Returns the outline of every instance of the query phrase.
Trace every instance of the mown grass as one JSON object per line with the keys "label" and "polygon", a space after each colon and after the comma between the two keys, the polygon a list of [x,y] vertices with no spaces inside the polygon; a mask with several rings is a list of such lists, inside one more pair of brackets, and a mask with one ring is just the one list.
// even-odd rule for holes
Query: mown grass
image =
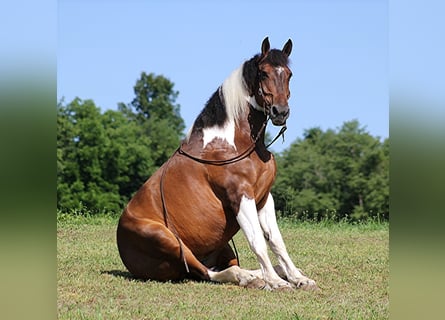
{"label": "mown grass", "polygon": [[[388,253],[389,228],[387,223],[377,223],[371,222],[352,225],[344,222],[300,223],[287,220],[280,220],[281,230],[289,252],[294,261],[307,275],[316,280],[321,292],[309,292],[298,290],[291,292],[272,292],[243,288],[233,285],[189,281],[178,283],[160,283],[152,281],[141,281],[133,279],[120,261],[115,242],[116,216],[88,216],[59,214],[57,226],[58,292],[58,319],[65,319],[349,319],[388,319],[389,313],[388,282],[389,278]],[[257,269],[258,265],[242,234],[238,233],[235,239],[242,268]]]}

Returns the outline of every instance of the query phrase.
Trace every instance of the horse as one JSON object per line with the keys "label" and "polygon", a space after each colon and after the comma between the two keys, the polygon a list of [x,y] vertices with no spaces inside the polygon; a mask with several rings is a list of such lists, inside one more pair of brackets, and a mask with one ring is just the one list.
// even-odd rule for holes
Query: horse
{"label": "horse", "polygon": [[[316,288],[316,283],[295,266],[289,256],[277,224],[273,198],[271,192],[277,169],[273,154],[265,146],[265,128],[269,120],[276,126],[284,127],[291,111],[288,102],[290,96],[289,83],[292,73],[288,65],[292,47],[290,38],[281,49],[270,49],[268,36],[261,43],[261,52],[243,63],[234,71],[210,97],[178,149],[141,187],[130,200],[123,211],[117,226],[117,246],[123,264],[135,278],[159,281],[181,281],[187,279],[235,284],[241,286],[273,290],[301,288],[310,289]],[[249,270],[240,268],[238,258],[228,243],[239,230],[243,232],[251,249],[256,256],[261,269]],[[268,255],[267,243],[279,261],[274,268]]]}

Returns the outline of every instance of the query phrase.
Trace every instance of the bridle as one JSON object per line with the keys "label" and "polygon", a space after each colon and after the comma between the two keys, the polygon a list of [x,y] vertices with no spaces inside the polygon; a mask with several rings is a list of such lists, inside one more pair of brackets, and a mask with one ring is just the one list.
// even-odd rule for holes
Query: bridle
{"label": "bridle", "polygon": [[[259,68],[257,77],[258,81],[258,94],[262,99],[264,103],[263,106],[264,112],[268,117],[270,113],[270,109],[273,104],[273,94],[264,90],[263,86],[262,73],[263,72]],[[267,98],[268,97],[272,97],[271,98],[270,102]]]}

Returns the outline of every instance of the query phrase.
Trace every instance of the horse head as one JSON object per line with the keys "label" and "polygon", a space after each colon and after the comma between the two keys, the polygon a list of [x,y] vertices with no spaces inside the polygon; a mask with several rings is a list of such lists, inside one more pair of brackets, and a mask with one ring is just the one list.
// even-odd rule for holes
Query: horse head
{"label": "horse head", "polygon": [[289,38],[282,50],[270,49],[270,44],[267,36],[262,43],[261,50],[261,54],[256,56],[256,61],[257,71],[256,78],[253,85],[253,93],[256,104],[268,115],[274,125],[281,126],[285,124],[290,112],[288,101],[290,97],[289,83],[292,73],[288,66],[289,62],[288,58],[292,50],[292,42]]}

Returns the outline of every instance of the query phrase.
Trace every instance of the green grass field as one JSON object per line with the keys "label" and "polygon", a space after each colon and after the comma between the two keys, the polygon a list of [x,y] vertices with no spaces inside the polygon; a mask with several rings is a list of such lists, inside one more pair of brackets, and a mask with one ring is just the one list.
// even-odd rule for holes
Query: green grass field
{"label": "green grass field", "polygon": [[[178,283],[162,283],[132,279],[120,260],[115,241],[115,232],[118,218],[111,216],[88,217],[59,214],[57,223],[58,299],[58,319],[257,319],[389,319],[388,283],[389,279],[389,227],[387,223],[350,224],[329,222],[319,223],[280,221],[280,227],[289,253],[296,265],[319,284],[321,292],[312,292],[297,290],[291,292],[267,291],[243,288],[233,285],[189,281]],[[240,231],[235,238],[242,268],[253,269],[259,267]]]}

